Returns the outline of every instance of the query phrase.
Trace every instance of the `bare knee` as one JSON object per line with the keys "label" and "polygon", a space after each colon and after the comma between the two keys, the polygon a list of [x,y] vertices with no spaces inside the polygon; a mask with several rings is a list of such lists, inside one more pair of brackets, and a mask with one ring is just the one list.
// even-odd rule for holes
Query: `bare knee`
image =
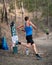
{"label": "bare knee", "polygon": [[35,46],[35,44],[32,44],[32,46]]}
{"label": "bare knee", "polygon": [[35,48],[36,46],[36,44],[32,44],[32,47]]}
{"label": "bare knee", "polygon": [[27,43],[27,47],[30,48],[31,46],[30,42],[28,45]]}

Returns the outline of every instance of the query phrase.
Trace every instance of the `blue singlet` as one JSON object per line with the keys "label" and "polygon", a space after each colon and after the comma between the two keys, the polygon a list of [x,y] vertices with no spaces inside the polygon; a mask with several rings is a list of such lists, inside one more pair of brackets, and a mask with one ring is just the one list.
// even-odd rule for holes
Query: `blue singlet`
{"label": "blue singlet", "polygon": [[26,36],[32,35],[33,31],[32,26],[27,26],[25,23],[25,28]]}

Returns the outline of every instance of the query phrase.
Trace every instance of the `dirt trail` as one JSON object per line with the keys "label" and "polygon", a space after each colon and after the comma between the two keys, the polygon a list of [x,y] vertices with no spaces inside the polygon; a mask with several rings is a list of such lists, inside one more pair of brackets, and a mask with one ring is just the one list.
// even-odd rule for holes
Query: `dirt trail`
{"label": "dirt trail", "polygon": [[22,51],[21,47],[18,53],[19,54],[12,54],[11,51],[8,51],[0,50],[0,65],[52,65],[52,37],[49,38],[51,39],[46,39],[46,36],[43,36],[35,39],[34,39],[36,43],[39,50],[39,54],[43,57],[42,60],[37,60],[35,55],[30,51],[30,52],[29,56],[25,56],[27,55],[23,52]]}

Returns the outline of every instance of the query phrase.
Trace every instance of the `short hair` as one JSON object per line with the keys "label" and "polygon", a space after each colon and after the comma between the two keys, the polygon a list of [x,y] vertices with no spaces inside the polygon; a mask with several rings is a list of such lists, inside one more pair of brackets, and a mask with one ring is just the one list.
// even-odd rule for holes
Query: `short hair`
{"label": "short hair", "polygon": [[25,20],[26,22],[29,18],[27,15],[25,18]]}
{"label": "short hair", "polygon": [[14,21],[12,21],[10,26],[14,26]]}

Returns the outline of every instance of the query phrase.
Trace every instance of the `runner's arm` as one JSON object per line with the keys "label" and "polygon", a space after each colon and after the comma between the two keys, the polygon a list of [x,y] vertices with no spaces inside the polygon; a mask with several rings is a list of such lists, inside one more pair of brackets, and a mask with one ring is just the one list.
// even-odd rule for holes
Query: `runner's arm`
{"label": "runner's arm", "polygon": [[36,31],[37,29],[37,28],[31,21],[30,24]]}
{"label": "runner's arm", "polygon": [[[24,25],[21,25],[16,28],[18,29],[25,28],[24,27]],[[25,32],[25,30],[23,29],[21,31]]]}
{"label": "runner's arm", "polygon": [[25,26],[21,25],[16,28],[18,29],[23,28]]}

